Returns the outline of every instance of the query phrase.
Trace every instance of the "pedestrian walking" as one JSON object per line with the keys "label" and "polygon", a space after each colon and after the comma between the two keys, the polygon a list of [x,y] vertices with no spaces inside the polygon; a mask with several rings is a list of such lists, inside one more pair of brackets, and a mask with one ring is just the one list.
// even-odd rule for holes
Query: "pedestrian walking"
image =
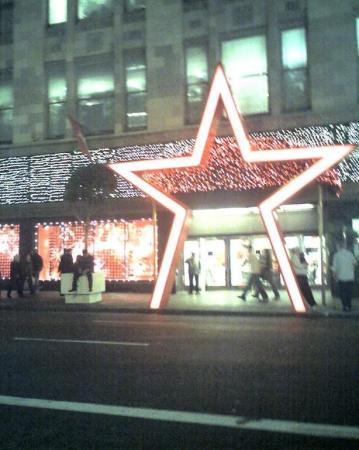
{"label": "pedestrian walking", "polygon": [[[269,249],[265,249],[260,255],[260,265],[261,267],[260,278],[265,281],[269,284],[273,292],[274,296],[274,300],[279,300],[280,296],[279,292],[273,279],[273,271],[272,258],[271,253]],[[259,293],[255,291],[254,297],[258,297]]]}
{"label": "pedestrian walking", "polygon": [[339,296],[342,304],[342,308],[344,312],[351,312],[351,304],[352,300],[353,288],[355,277],[355,267],[358,262],[353,253],[346,248],[345,242],[340,242],[339,247],[337,251],[334,255],[332,267],[334,277],[338,283]]}
{"label": "pedestrian walking", "polygon": [[192,252],[190,257],[184,262],[186,262],[188,266],[189,284],[189,294],[192,294],[195,289],[196,294],[200,292],[199,284],[200,264],[194,252]]}
{"label": "pedestrian walking", "polygon": [[33,276],[34,280],[33,285],[33,289],[35,293],[38,291],[39,285],[39,276],[41,271],[43,267],[43,260],[42,258],[37,251],[38,250],[33,250],[31,253],[31,257]]}
{"label": "pedestrian walking", "polygon": [[317,306],[313,294],[309,285],[308,278],[308,264],[306,260],[303,252],[298,248],[294,248],[291,252],[291,260],[300,290],[305,300],[311,308]]}
{"label": "pedestrian walking", "polygon": [[264,302],[264,303],[268,302],[268,296],[266,292],[260,279],[261,267],[260,260],[253,250],[252,246],[248,246],[249,254],[247,260],[249,264],[250,268],[250,274],[248,282],[241,295],[237,296],[244,301],[246,301],[246,293],[250,290],[253,286],[260,296],[260,301]]}

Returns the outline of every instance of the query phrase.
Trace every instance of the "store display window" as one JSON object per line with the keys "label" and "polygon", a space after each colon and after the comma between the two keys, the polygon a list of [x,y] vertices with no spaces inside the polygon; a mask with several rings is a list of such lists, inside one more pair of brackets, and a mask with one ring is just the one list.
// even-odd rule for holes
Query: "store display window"
{"label": "store display window", "polygon": [[0,225],[0,273],[2,278],[8,278],[10,274],[10,263],[12,259],[15,255],[19,253],[19,225],[3,224],[5,225]]}
{"label": "store display window", "polygon": [[[155,277],[157,251],[155,247],[155,238],[157,231],[154,227],[152,219],[141,219],[132,221],[92,222],[87,231],[88,251],[94,255],[95,265],[95,271],[104,271],[106,280],[123,281],[152,281]],[[37,224],[37,244],[38,250],[44,261],[44,268],[39,277],[44,280],[59,279],[58,267],[61,256],[65,248],[70,248],[74,261],[85,247],[85,236],[86,232],[84,224],[78,223],[62,223],[60,224]]]}

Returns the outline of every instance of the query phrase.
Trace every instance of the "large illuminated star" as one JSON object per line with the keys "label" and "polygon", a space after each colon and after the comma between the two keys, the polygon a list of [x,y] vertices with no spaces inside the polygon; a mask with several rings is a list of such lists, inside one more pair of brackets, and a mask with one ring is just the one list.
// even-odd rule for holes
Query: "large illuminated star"
{"label": "large illuminated star", "polygon": [[281,161],[308,160],[316,160],[313,164],[283,186],[259,205],[259,209],[276,257],[290,298],[296,312],[306,312],[306,306],[293,271],[283,237],[274,214],[274,210],[347,155],[355,147],[348,145],[272,150],[252,150],[241,120],[240,113],[234,100],[223,70],[222,65],[218,65],[215,72],[193,150],[192,155],[154,160],[145,160],[116,163],[109,166],[116,172],[162,206],[173,213],[174,217],[154,288],[150,304],[151,309],[158,309],[167,303],[175,277],[175,271],[180,253],[187,233],[190,211],[188,207],[180,202],[171,195],[158,188],[153,181],[149,182],[143,179],[144,172],[163,171],[185,168],[202,167],[207,164],[210,149],[213,142],[218,121],[224,109],[234,133],[235,138],[244,160],[250,163],[259,163]]}

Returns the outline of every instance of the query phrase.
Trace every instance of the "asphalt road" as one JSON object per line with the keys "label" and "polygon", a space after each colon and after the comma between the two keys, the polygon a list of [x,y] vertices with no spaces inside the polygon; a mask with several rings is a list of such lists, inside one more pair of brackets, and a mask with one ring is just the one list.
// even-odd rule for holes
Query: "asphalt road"
{"label": "asphalt road", "polygon": [[272,318],[141,314],[53,313],[0,311],[0,449],[7,449],[182,449],[288,449],[357,448],[359,444],[359,358],[359,320],[350,318]]}

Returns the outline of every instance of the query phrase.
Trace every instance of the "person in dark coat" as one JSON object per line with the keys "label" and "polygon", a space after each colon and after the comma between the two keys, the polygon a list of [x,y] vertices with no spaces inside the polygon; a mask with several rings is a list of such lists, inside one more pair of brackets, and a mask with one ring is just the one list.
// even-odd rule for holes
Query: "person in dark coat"
{"label": "person in dark coat", "polygon": [[94,272],[94,259],[92,255],[85,249],[82,256],[78,256],[75,265],[74,263],[74,268],[73,272],[74,274],[72,288],[69,292],[73,292],[77,290],[77,284],[78,280],[81,275],[86,275],[88,280],[89,291],[92,291],[92,287],[93,281],[92,273]]}
{"label": "person in dark coat", "polygon": [[264,249],[264,252],[261,254],[260,259],[261,270],[260,274],[260,278],[263,280],[267,281],[267,282],[270,286],[273,292],[275,301],[280,299],[280,295],[278,290],[273,279],[273,269],[271,253],[269,249]]}
{"label": "person in dark coat", "polygon": [[24,282],[27,281],[28,287],[30,291],[30,294],[34,294],[33,275],[33,267],[32,260],[30,252],[29,255],[28,253],[23,261],[21,257],[20,258],[20,265],[23,265],[24,269]]}
{"label": "person in dark coat", "polygon": [[10,277],[7,289],[7,297],[11,299],[11,294],[12,290],[16,289],[19,297],[23,297],[23,288],[25,277],[25,271],[23,266],[20,261],[20,257],[17,253],[14,257],[10,264]]}
{"label": "person in dark coat", "polygon": [[58,271],[60,275],[64,273],[72,273],[74,264],[72,255],[71,250],[72,249],[66,249],[65,247],[63,255],[61,257],[58,269]]}
{"label": "person in dark coat", "polygon": [[188,265],[189,287],[189,294],[192,294],[195,289],[196,294],[200,292],[199,284],[200,264],[199,260],[197,259],[196,254],[192,252],[190,257],[185,261]]}
{"label": "person in dark coat", "polygon": [[42,258],[36,250],[33,250],[31,254],[32,267],[34,280],[34,287],[33,285],[34,292],[37,292],[39,284],[39,275],[43,267],[43,260]]}

